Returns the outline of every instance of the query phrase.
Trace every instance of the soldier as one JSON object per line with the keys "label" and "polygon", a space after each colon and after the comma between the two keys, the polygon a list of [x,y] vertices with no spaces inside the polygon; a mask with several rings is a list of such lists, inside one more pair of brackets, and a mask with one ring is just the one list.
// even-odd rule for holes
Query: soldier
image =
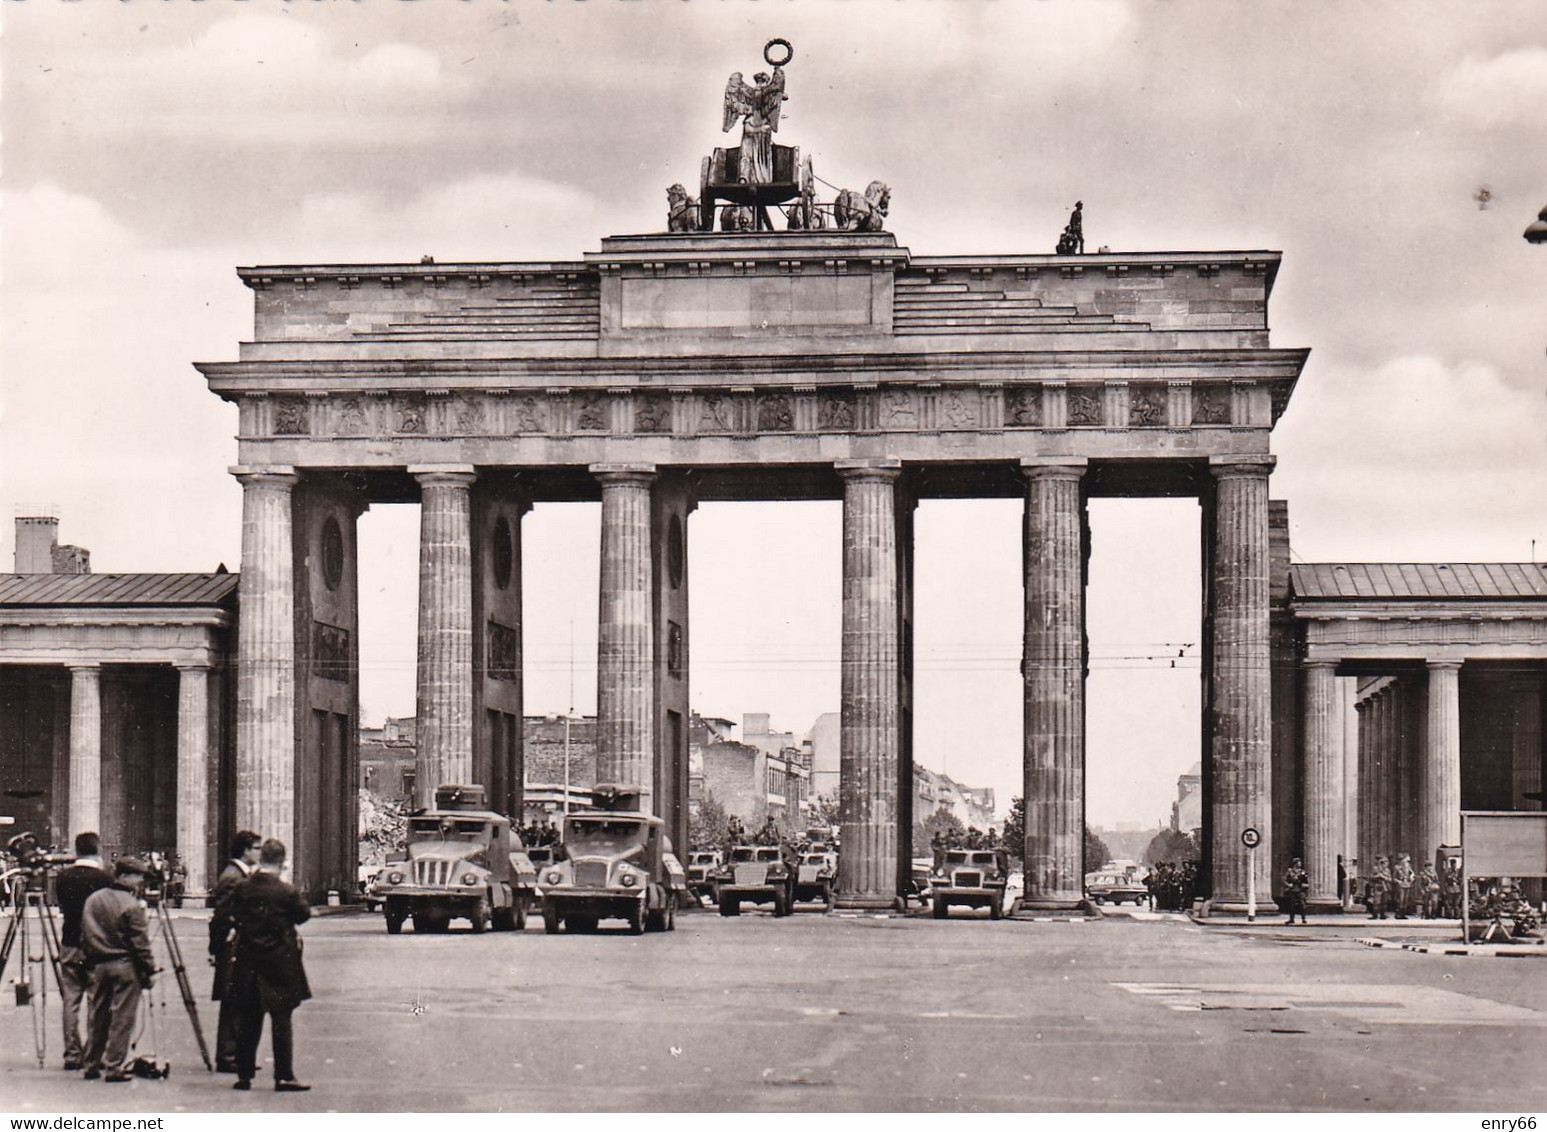
{"label": "soldier", "polygon": [[776,845],[781,843],[780,830],[770,814],[765,819],[755,838],[756,843],[762,845]]}
{"label": "soldier", "polygon": [[733,814],[729,817],[727,827],[727,845],[733,847],[743,844],[745,837],[745,832],[743,824],[739,816]]}
{"label": "soldier", "polygon": [[1407,919],[1410,898],[1416,877],[1409,854],[1400,852],[1391,873],[1391,887],[1393,894],[1393,903],[1396,919]]}
{"label": "soldier", "polygon": [[1284,875],[1284,891],[1286,910],[1288,917],[1286,923],[1293,925],[1297,910],[1302,924],[1307,923],[1305,912],[1306,898],[1309,882],[1308,873],[1303,867],[1302,858],[1294,858]]}
{"label": "soldier", "polygon": [[1382,920],[1386,919],[1391,881],[1391,875],[1388,859],[1384,856],[1377,856],[1374,870],[1367,883],[1366,894],[1366,903],[1369,910],[1369,918]]}
{"label": "soldier", "polygon": [[1446,918],[1461,919],[1462,878],[1458,860],[1452,857],[1446,860],[1444,871],[1440,878],[1441,906],[1441,915]]}
{"label": "soldier", "polygon": [[1418,893],[1419,911],[1421,916],[1426,919],[1433,918],[1438,914],[1440,901],[1441,887],[1439,878],[1431,861],[1426,863],[1418,875],[1416,883]]}

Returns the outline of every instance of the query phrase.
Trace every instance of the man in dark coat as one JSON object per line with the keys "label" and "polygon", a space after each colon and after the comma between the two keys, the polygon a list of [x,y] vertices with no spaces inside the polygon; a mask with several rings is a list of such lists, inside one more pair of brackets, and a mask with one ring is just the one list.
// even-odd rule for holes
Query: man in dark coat
{"label": "man in dark coat", "polygon": [[55,875],[55,897],[62,916],[60,966],[60,984],[63,1008],[64,1046],[64,1069],[71,1072],[81,1067],[84,1051],[80,1035],[79,1010],[83,997],[89,989],[91,974],[81,947],[82,915],[86,901],[95,891],[113,886],[113,876],[102,866],[100,840],[96,832],[81,832],[73,841],[77,860]]}
{"label": "man in dark coat", "polygon": [[101,1077],[111,1083],[129,1081],[126,1062],[137,1018],[141,991],[151,989],[155,968],[145,912],[138,899],[147,868],[139,859],[125,857],[115,861],[115,884],[90,894],[82,911],[81,946],[92,972],[89,1039],[83,1062],[86,1080]]}
{"label": "man in dark coat", "polygon": [[297,890],[279,878],[287,855],[284,843],[271,839],[262,843],[257,870],[232,891],[226,908],[236,933],[232,978],[229,990],[237,1015],[237,1090],[249,1090],[256,1071],[256,1058],[265,1014],[270,1015],[276,1092],[302,1092],[311,1087],[294,1079],[291,1013],[311,995],[302,960],[301,943],[294,928],[310,919],[310,908]]}
{"label": "man in dark coat", "polygon": [[1284,875],[1283,887],[1284,903],[1288,918],[1286,923],[1292,925],[1297,912],[1303,925],[1306,921],[1306,895],[1309,885],[1308,872],[1303,868],[1302,858],[1292,858],[1291,864]]}
{"label": "man in dark coat", "polygon": [[258,859],[261,835],[249,830],[242,830],[235,834],[231,846],[230,858],[221,873],[213,890],[211,900],[215,910],[209,929],[209,947],[210,961],[215,970],[212,998],[220,1003],[216,1042],[216,1072],[236,1073],[236,1017],[226,992],[230,982],[232,953],[231,924],[229,916],[223,914],[223,908],[234,889],[250,875]]}

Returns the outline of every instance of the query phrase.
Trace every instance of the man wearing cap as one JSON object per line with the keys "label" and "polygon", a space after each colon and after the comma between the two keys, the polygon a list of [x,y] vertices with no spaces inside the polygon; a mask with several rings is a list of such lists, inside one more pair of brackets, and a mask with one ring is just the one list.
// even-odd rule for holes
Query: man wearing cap
{"label": "man wearing cap", "polygon": [[86,901],[82,914],[81,947],[92,975],[89,1038],[84,1059],[85,1079],[100,1078],[115,1083],[129,1080],[126,1063],[137,1016],[141,990],[151,988],[155,967],[150,945],[147,920],[138,896],[145,879],[146,865],[136,858],[126,857],[116,861],[114,885],[93,893]]}

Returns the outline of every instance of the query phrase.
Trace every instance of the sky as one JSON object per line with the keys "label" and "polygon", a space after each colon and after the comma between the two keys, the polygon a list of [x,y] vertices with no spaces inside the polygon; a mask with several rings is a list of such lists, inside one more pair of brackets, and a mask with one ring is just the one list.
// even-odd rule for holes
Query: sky
{"label": "sky", "polygon": [[[251,330],[251,299],[232,269],[258,263],[578,258],[609,234],[663,230],[666,185],[696,184],[699,159],[718,143],[725,76],[759,69],[763,43],[778,35],[795,45],[780,142],[800,145],[824,180],[853,188],[881,178],[893,187],[889,227],[915,254],[1050,252],[1075,199],[1083,200],[1087,244],[1122,251],[1279,249],[1285,254],[1270,307],[1274,345],[1313,351],[1274,441],[1273,496],[1288,499],[1297,561],[1522,561],[1547,556],[1547,250],[1520,237],[1547,200],[1547,16],[1538,3],[1403,3],[873,0],[6,0],[0,7],[0,503],[59,508],[62,540],[90,547],[97,572],[236,569],[241,545],[234,409],[209,393],[191,363],[232,359]],[[1197,759],[1197,506],[1189,501],[1098,501],[1093,507],[1087,814],[1098,824],[1165,819],[1179,774]],[[839,506],[706,504],[690,520],[693,706],[719,717],[766,711],[797,735],[838,704]],[[923,504],[917,523],[916,757],[1007,802],[1020,788],[1019,510],[1013,500]],[[540,505],[525,520],[529,711],[594,710],[597,523],[594,505]],[[362,519],[362,703],[366,719],[412,713],[417,510],[377,507]]]}

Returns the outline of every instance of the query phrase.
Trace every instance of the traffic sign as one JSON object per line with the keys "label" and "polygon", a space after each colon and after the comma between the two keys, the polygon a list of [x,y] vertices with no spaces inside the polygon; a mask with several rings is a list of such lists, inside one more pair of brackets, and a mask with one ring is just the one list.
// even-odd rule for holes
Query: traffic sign
{"label": "traffic sign", "polygon": [[1255,848],[1261,843],[1261,836],[1258,830],[1253,827],[1248,827],[1241,832],[1241,840],[1244,846],[1250,849]]}

